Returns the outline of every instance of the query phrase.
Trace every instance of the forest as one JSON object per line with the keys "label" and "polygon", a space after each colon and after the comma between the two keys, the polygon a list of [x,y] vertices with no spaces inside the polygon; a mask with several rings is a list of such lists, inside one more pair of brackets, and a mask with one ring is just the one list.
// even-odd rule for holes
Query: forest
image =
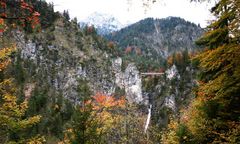
{"label": "forest", "polygon": [[[0,144],[205,144],[209,143],[218,144],[240,144],[240,7],[240,0],[217,0],[210,11],[214,18],[205,29],[181,18],[173,17],[162,19],[147,18],[115,32],[105,35],[99,35],[97,29],[92,25],[81,26],[77,18],[71,18],[68,9],[61,12],[54,11],[55,4],[40,0],[0,0]],[[150,8],[158,0],[154,0],[147,3]],[[200,3],[205,0],[188,0]]]}

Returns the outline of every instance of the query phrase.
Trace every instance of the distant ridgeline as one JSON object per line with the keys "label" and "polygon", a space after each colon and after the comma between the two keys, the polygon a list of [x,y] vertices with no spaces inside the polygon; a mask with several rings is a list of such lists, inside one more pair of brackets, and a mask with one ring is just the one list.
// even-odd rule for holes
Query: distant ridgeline
{"label": "distant ridgeline", "polygon": [[147,18],[120,30],[112,33],[106,36],[107,39],[115,42],[121,49],[127,53],[135,52],[137,54],[141,53],[142,55],[156,58],[157,57],[161,57],[165,58],[176,52],[187,50],[190,52],[198,48],[195,44],[194,41],[202,35],[203,29],[199,26],[190,22],[184,20],[184,19],[176,17],[167,17],[169,18],[159,19]]}

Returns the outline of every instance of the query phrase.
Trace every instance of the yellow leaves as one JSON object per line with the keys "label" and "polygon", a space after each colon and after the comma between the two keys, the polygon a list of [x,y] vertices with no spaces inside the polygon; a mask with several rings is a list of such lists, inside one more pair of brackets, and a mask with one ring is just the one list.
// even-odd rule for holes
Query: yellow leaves
{"label": "yellow leaves", "polygon": [[9,56],[12,52],[16,51],[16,45],[11,45],[11,46],[0,49],[0,58],[1,60],[4,59]]}
{"label": "yellow leaves", "polygon": [[173,56],[169,56],[167,59],[168,66],[169,64],[170,66],[173,65],[174,61]]}
{"label": "yellow leaves", "polygon": [[46,141],[45,137],[41,136],[37,136],[35,137],[34,137],[26,141],[26,144],[42,144],[46,142]]}
{"label": "yellow leaves", "polygon": [[178,125],[179,124],[175,121],[171,120],[171,124],[170,122],[168,126],[170,129],[175,129],[173,130],[177,129]]}
{"label": "yellow leaves", "polygon": [[[12,80],[10,79],[5,79],[4,81],[0,83],[0,95],[2,100],[0,106],[0,128],[5,130],[6,135],[7,135],[12,131],[16,132],[14,131],[22,130],[35,124],[39,122],[41,117],[39,115],[27,118],[23,118],[28,107],[28,101],[26,100],[20,103],[17,102],[17,98],[14,94],[16,90],[15,86],[12,84]],[[25,142],[18,142],[20,143],[39,144],[41,144],[43,139],[42,137],[39,137],[34,139],[27,141],[29,142],[23,141]]]}
{"label": "yellow leaves", "polygon": [[216,69],[221,66],[223,58],[222,60],[223,55],[224,47],[223,45],[220,49],[218,49],[208,50],[200,54],[196,57],[196,59],[200,59],[200,65],[202,69],[203,67],[203,70],[208,71],[214,71],[212,70]]}
{"label": "yellow leaves", "polygon": [[30,127],[35,124],[39,122],[41,117],[42,116],[36,115],[38,116],[34,116],[27,119],[25,119],[19,122],[19,126],[23,129],[26,129],[24,128]]}
{"label": "yellow leaves", "polygon": [[14,96],[7,93],[8,94],[4,94],[2,98],[4,103],[3,104],[0,108],[0,112],[3,112],[12,116],[19,117],[23,116],[27,108],[28,108],[27,101],[25,101],[19,104],[17,104],[17,98]]}
{"label": "yellow leaves", "polygon": [[15,46],[11,46],[6,48],[0,49],[0,71],[3,71],[11,61],[9,57],[11,53],[15,51],[16,50],[16,46],[14,45]]}
{"label": "yellow leaves", "polygon": [[179,138],[176,133],[178,125],[179,124],[175,121],[171,120],[169,124],[168,125],[168,129],[164,134],[163,132],[162,139],[163,144],[178,144],[179,142]]}
{"label": "yellow leaves", "polygon": [[10,94],[11,93],[12,94],[16,92],[16,87],[13,85],[12,80],[13,79],[5,79],[1,82],[0,83],[0,92],[2,95],[6,94]]}
{"label": "yellow leaves", "polygon": [[223,73],[230,69],[233,69],[235,65],[237,65],[238,64],[236,60],[239,60],[240,51],[239,50],[240,46],[238,45],[234,45],[234,44],[232,45],[224,45],[215,49],[211,50],[208,50],[200,54],[193,59],[199,59],[200,61],[200,67],[205,71],[211,71],[218,70],[221,72],[219,69],[220,67]]}
{"label": "yellow leaves", "polygon": [[199,90],[202,92],[198,94],[199,96],[204,95],[209,98],[217,97],[221,97],[230,95],[226,93],[230,93],[231,89],[229,88],[234,86],[235,85],[231,85],[235,83],[237,85],[238,78],[240,75],[239,71],[240,57],[239,58],[240,53],[239,48],[240,48],[239,44],[226,44],[214,49],[205,51],[194,58],[200,60],[200,67],[201,67],[204,74],[208,76],[204,77],[207,78],[207,82],[200,85]]}
{"label": "yellow leaves", "polygon": [[0,126],[3,125],[8,125],[8,127],[14,130],[20,129],[24,129],[37,123],[40,121],[40,116],[34,116],[27,119],[23,119],[23,121],[21,118],[25,113],[28,107],[27,102],[28,101],[25,101],[19,104],[17,104],[17,99],[15,96],[8,94],[4,94],[2,100],[3,98],[3,103],[1,107],[0,108],[0,118],[2,118],[5,120],[0,122]]}
{"label": "yellow leaves", "polygon": [[54,110],[59,110],[59,108],[60,108],[58,104],[55,104],[54,106]]}

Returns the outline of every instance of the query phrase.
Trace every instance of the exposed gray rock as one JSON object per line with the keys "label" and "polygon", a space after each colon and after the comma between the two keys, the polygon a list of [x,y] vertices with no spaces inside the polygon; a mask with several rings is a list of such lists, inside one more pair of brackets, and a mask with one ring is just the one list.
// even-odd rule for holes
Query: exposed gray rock
{"label": "exposed gray rock", "polygon": [[175,95],[171,95],[165,98],[165,100],[164,105],[169,108],[173,110],[174,111],[176,111],[176,106]]}
{"label": "exposed gray rock", "polygon": [[125,70],[125,72],[122,72],[121,69],[122,63],[122,59],[120,58],[116,58],[118,59],[113,60],[113,65],[112,63],[114,74],[115,72],[115,82],[117,86],[123,89],[125,89],[126,96],[128,101],[131,103],[139,103],[143,102],[142,89],[142,84],[141,77],[137,68],[134,63],[130,63]]}
{"label": "exposed gray rock", "polygon": [[180,76],[177,69],[175,65],[174,64],[171,68],[166,71],[166,75],[169,80],[172,80],[174,78],[180,79]]}
{"label": "exposed gray rock", "polygon": [[139,72],[137,68],[134,63],[130,63],[127,67],[124,74],[124,85],[126,93],[127,98],[129,102],[134,102],[139,103],[143,101],[142,92],[142,85],[141,78],[139,74]]}

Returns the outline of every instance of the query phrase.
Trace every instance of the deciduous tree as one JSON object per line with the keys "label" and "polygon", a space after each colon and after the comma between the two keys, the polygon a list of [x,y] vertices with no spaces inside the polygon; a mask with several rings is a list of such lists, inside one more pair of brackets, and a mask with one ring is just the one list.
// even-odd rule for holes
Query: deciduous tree
{"label": "deciduous tree", "polygon": [[195,57],[195,60],[198,60],[201,71],[199,83],[199,87],[196,92],[196,98],[189,109],[188,119],[187,124],[196,141],[200,143],[236,143],[240,141],[239,135],[240,129],[240,123],[239,119],[240,113],[240,99],[239,95],[240,91],[240,49],[240,41],[239,16],[240,8],[238,0],[219,0],[211,10],[211,11],[217,18],[208,26],[207,31],[196,43],[200,45],[205,46],[206,50]]}
{"label": "deciduous tree", "polygon": [[[34,10],[33,6],[23,0],[18,1],[18,0],[9,1],[7,0],[0,0],[0,10],[1,8],[0,15],[0,32],[3,32],[7,27],[11,27],[11,26],[15,27],[17,25],[15,24],[20,24],[21,26],[26,27],[29,25],[30,25],[33,30],[39,23],[39,18],[40,14],[36,11]],[[9,24],[9,25],[6,26],[6,20]]]}
{"label": "deciduous tree", "polygon": [[[44,137],[37,137],[29,139],[23,139],[25,138],[21,136],[22,129],[23,130],[39,122],[40,118],[40,116],[39,115],[31,117],[25,118],[24,119],[25,113],[28,107],[27,102],[28,104],[27,100],[25,100],[21,103],[17,103],[17,98],[18,97],[14,96],[16,89],[15,85],[13,84],[11,79],[4,79],[4,80],[0,82],[0,136],[0,143],[10,143],[8,142],[17,143],[23,143],[38,142],[40,143],[44,141]],[[10,61],[9,55],[15,50],[14,46],[8,48],[4,48],[0,50],[0,70],[1,72],[6,68]]]}

